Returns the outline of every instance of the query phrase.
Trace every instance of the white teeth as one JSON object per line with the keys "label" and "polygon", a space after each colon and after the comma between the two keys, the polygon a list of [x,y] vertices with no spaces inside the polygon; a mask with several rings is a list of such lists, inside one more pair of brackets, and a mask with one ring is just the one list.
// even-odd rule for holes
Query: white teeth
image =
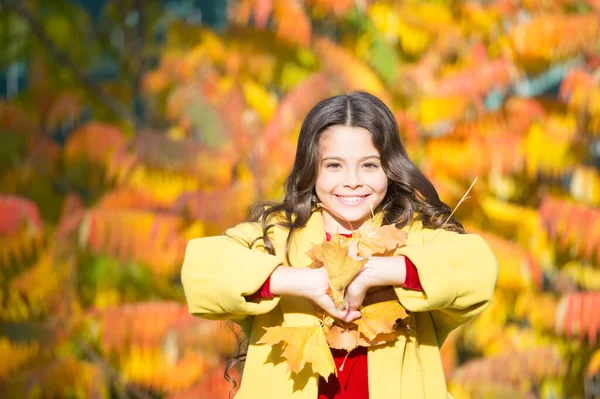
{"label": "white teeth", "polygon": [[365,197],[343,197],[339,196],[340,199],[345,202],[354,203],[361,201]]}

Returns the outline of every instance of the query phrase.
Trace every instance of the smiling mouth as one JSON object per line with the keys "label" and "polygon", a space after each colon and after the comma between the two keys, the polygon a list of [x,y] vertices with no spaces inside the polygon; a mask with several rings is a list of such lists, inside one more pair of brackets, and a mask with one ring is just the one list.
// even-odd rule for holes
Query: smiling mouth
{"label": "smiling mouth", "polygon": [[347,196],[335,195],[335,196],[338,200],[340,202],[345,205],[357,205],[363,202],[370,195],[354,196]]}

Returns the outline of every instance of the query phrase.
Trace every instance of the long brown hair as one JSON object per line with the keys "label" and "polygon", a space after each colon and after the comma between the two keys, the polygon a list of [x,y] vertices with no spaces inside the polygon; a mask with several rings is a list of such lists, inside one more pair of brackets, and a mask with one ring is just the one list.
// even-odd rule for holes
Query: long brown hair
{"label": "long brown hair", "polygon": [[[426,228],[441,228],[465,234],[462,224],[453,218],[447,220],[451,213],[451,208],[441,201],[435,188],[426,176],[411,162],[401,141],[398,126],[392,113],[386,105],[376,97],[368,93],[359,91],[331,97],[320,102],[310,111],[304,121],[300,131],[294,166],[285,183],[285,197],[282,203],[264,202],[254,207],[252,221],[262,223],[263,235],[260,240],[269,241],[268,231],[276,225],[283,225],[289,228],[288,244],[294,231],[304,227],[313,211],[317,200],[314,190],[319,169],[319,140],[322,133],[330,126],[339,125],[364,128],[371,133],[374,146],[380,154],[382,166],[389,180],[388,190],[383,200],[376,209],[384,214],[383,224],[395,224],[402,228],[415,219],[421,221]],[[273,215],[285,215],[284,221],[274,222]],[[269,242],[265,248],[274,252],[273,244]],[[286,244],[286,259],[289,263],[288,248]]]}
{"label": "long brown hair", "polygon": [[289,229],[286,244],[285,257],[289,265],[289,245],[293,232],[304,227],[314,210],[318,200],[315,194],[315,186],[320,164],[319,141],[321,135],[329,126],[340,125],[364,128],[371,133],[374,146],[380,154],[382,166],[388,178],[388,189],[386,195],[375,211],[384,212],[383,224],[395,224],[400,228],[416,220],[421,221],[424,227],[433,229],[442,228],[460,233],[466,233],[461,223],[450,217],[451,208],[441,200],[434,186],[424,174],[411,162],[401,141],[398,126],[392,113],[386,105],[376,97],[366,92],[357,91],[328,98],[318,103],[310,110],[301,127],[293,168],[285,183],[285,196],[283,202],[263,202],[253,208],[252,221],[262,223],[263,234],[254,241],[263,241],[265,249],[272,254],[276,251],[269,237],[269,231],[275,226],[282,226]]}

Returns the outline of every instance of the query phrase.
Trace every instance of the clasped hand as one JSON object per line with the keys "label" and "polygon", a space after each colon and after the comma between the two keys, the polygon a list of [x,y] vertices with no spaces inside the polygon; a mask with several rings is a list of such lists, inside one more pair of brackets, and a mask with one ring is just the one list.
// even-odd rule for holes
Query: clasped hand
{"label": "clasped hand", "polygon": [[370,293],[374,290],[384,286],[402,285],[405,279],[406,271],[404,257],[400,256],[392,257],[370,257],[365,267],[360,270],[346,289],[345,298],[345,306],[338,310],[328,293],[329,284],[325,268],[313,269],[315,273],[314,290],[310,290],[310,294],[306,296],[332,316],[346,322],[350,322],[361,317],[359,309],[363,304],[368,304],[386,300],[397,299],[393,290],[380,290]]}
{"label": "clasped hand", "polygon": [[361,313],[358,309],[362,303],[368,287],[363,286],[363,282],[360,278],[360,272],[354,279],[347,288],[344,306],[336,307],[332,299],[328,294],[329,288],[329,283],[326,270],[324,267],[317,269],[310,270],[314,275],[312,288],[303,295],[332,316],[333,317],[347,322],[351,322],[361,317]]}
{"label": "clasped hand", "polygon": [[378,292],[371,296],[370,289],[377,289],[382,286],[394,286],[403,284],[406,276],[405,258],[401,256],[392,256],[390,257],[370,257],[364,268],[360,270],[346,289],[345,300],[345,305],[338,309],[328,294],[329,290],[329,281],[325,267],[316,269],[279,266],[271,275],[271,292],[275,295],[295,295],[307,298],[335,318],[348,322],[361,318],[360,305],[392,299],[395,294],[392,289],[390,298],[390,292]]}

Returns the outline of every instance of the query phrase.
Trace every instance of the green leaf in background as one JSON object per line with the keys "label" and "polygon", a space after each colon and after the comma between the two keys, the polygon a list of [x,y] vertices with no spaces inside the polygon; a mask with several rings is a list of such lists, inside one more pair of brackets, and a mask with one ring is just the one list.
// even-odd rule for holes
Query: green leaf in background
{"label": "green leaf in background", "polygon": [[196,138],[200,141],[214,148],[220,148],[227,140],[225,127],[221,122],[216,110],[209,105],[201,101],[194,101],[189,104],[185,111],[185,117],[189,118],[191,124],[192,136]]}
{"label": "green leaf in background", "polygon": [[373,43],[370,49],[368,61],[369,63],[386,83],[391,83],[397,78],[397,70],[399,58],[394,48],[386,42],[384,38],[380,35],[376,35],[374,38]]}

